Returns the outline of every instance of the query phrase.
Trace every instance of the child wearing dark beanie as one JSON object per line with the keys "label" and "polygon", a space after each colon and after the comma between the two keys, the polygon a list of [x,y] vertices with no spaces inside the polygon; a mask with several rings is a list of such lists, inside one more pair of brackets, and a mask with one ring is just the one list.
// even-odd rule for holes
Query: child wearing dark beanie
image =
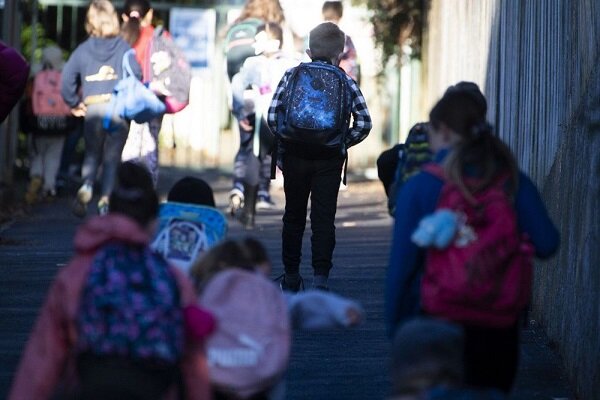
{"label": "child wearing dark beanie", "polygon": [[215,202],[213,192],[208,183],[199,178],[188,176],[177,181],[168,193],[167,201],[171,202],[186,203],[202,205],[213,207],[215,207]]}

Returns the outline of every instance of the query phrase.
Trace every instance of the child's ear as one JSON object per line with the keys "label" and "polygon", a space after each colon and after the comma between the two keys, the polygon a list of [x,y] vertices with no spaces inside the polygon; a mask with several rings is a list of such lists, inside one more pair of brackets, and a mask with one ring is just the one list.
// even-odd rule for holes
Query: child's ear
{"label": "child's ear", "polygon": [[309,57],[310,58],[312,59],[312,54],[310,49],[306,49],[306,53]]}
{"label": "child's ear", "polygon": [[121,16],[123,21],[126,23],[128,22],[129,18],[130,17],[126,14],[124,12]]}

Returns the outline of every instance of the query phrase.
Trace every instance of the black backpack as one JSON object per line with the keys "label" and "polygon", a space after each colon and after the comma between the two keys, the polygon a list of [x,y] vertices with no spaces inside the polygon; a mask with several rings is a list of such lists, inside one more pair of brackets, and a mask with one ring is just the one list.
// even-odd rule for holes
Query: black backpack
{"label": "black backpack", "polygon": [[338,67],[321,62],[310,62],[301,64],[293,70],[288,83],[284,101],[284,115],[278,119],[277,135],[282,141],[330,149],[340,149],[342,154],[345,154],[345,138],[349,125],[351,106],[351,100],[345,72]]}
{"label": "black backpack", "polygon": [[411,129],[405,142],[400,150],[398,162],[395,174],[394,181],[390,187],[388,202],[388,210],[390,215],[394,216],[397,195],[405,182],[411,177],[419,172],[424,165],[432,161],[432,154],[429,146],[427,128],[427,123],[417,123]]}

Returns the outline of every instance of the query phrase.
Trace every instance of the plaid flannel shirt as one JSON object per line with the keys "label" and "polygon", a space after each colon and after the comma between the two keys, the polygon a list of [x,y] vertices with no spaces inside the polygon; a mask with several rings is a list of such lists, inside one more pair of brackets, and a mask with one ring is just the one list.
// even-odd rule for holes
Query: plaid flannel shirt
{"label": "plaid flannel shirt", "polygon": [[[371,118],[364,97],[357,84],[350,76],[345,75],[351,94],[352,105],[351,108],[351,113],[353,117],[353,123],[351,128],[346,136],[346,147],[349,148],[363,141],[368,135],[372,127]],[[285,97],[287,89],[287,85],[294,68],[287,70],[277,87],[273,96],[268,112],[268,117],[267,122],[272,132],[277,132],[277,121],[278,115],[284,115],[284,110],[280,110],[285,104]]]}

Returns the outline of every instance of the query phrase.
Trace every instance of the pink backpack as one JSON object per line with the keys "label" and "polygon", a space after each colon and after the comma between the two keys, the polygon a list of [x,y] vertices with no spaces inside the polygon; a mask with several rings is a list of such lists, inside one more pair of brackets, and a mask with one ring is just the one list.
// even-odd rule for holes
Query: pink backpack
{"label": "pink backpack", "polygon": [[269,280],[256,272],[237,269],[231,269],[219,273],[208,282],[199,299],[200,305],[213,314],[217,321],[217,328],[206,342],[206,347],[211,383],[221,392],[240,398],[247,398],[273,387],[282,377],[288,367],[291,339],[291,331],[286,302],[280,290]]}
{"label": "pink backpack", "polygon": [[33,85],[32,102],[33,114],[36,116],[71,116],[70,109],[63,99],[61,93],[61,72],[56,70],[49,69],[45,69],[36,74]]}
{"label": "pink backpack", "polygon": [[429,314],[460,323],[489,327],[507,327],[514,324],[529,301],[531,292],[533,248],[525,236],[519,233],[516,215],[512,202],[504,190],[506,179],[502,178],[483,191],[474,194],[475,204],[471,203],[456,185],[446,179],[442,167],[436,164],[429,164],[423,169],[444,181],[437,209],[449,209],[459,214],[459,225],[456,235],[450,245],[444,249],[428,248],[425,269],[421,291],[422,308]]}

